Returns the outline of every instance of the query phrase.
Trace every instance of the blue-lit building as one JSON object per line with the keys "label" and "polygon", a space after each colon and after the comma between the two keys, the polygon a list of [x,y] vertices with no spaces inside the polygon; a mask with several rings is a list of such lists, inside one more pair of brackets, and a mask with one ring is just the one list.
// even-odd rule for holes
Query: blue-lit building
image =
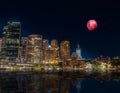
{"label": "blue-lit building", "polygon": [[76,50],[77,58],[79,58],[77,59],[82,58],[80,45],[78,43]]}
{"label": "blue-lit building", "polygon": [[21,23],[19,22],[8,22],[3,28],[3,32],[2,36],[3,34],[2,39],[3,39],[2,48],[2,60],[4,61],[13,62],[17,61],[18,57],[19,59],[19,54],[20,40],[21,25]]}

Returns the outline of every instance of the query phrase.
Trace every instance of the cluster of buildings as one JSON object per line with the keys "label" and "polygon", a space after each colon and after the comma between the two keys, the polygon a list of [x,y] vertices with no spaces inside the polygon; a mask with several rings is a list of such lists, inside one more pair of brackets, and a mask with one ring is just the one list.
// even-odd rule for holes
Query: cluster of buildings
{"label": "cluster of buildings", "polygon": [[[57,66],[60,66],[61,68],[61,62],[62,64],[63,70],[69,70],[73,69],[78,70],[96,70],[100,69],[105,70],[120,68],[120,64],[119,57],[117,58],[113,58],[111,59],[110,57],[104,58],[103,56],[96,58],[90,59],[86,59],[82,58],[81,53],[81,49],[79,43],[77,46],[76,51],[71,54],[70,51],[70,41],[68,40],[61,41],[59,45],[58,41],[56,39],[49,41],[48,39],[44,39],[42,35],[36,34],[29,35],[26,37],[21,37],[21,23],[19,22],[8,22],[3,28],[2,36],[0,39],[0,69],[3,68],[14,69],[16,66],[16,70],[18,67],[22,68],[27,67],[31,69],[33,67],[38,67],[39,64],[42,67],[39,69],[43,68],[48,69],[52,66],[50,65],[41,65],[44,64],[57,64],[55,68],[57,68]],[[54,69],[54,65],[52,68]],[[38,66],[33,66],[36,65]]]}
{"label": "cluster of buildings", "polygon": [[26,37],[21,37],[21,23],[19,22],[8,22],[3,28],[2,38],[0,38],[0,62],[12,63],[19,63],[19,62],[23,63],[27,63],[44,64],[57,64],[59,62],[66,60],[71,60],[71,58],[77,57],[77,59],[81,59],[82,58],[81,54],[81,50],[79,44],[76,50],[76,52],[71,55],[70,54],[70,41],[66,40],[62,41],[59,46],[57,39],[51,40],[51,42],[48,41],[50,40],[44,39],[42,35],[36,34],[29,35]]}

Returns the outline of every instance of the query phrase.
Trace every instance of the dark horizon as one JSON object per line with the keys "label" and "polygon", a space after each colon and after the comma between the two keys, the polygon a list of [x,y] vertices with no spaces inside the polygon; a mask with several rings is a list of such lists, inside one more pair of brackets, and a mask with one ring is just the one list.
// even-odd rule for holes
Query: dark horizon
{"label": "dark horizon", "polygon": [[[119,23],[120,19],[120,15],[119,13],[120,9],[119,2],[111,1],[107,2],[103,1],[79,1],[49,1],[42,1],[32,0],[28,1],[20,0],[7,0],[3,1],[0,1],[0,31],[1,29],[0,37],[2,37],[2,29],[5,24],[9,21],[20,21],[22,25],[22,29],[21,36],[27,36],[31,34],[38,34],[43,35],[43,38],[46,39],[50,40],[55,39],[59,41],[59,42],[63,40],[70,40],[71,44],[71,52],[75,52],[76,47],[78,42],[80,43],[80,46],[82,50],[82,56],[85,57],[97,57],[102,54],[104,56],[112,56],[110,57],[116,56],[120,56],[120,46],[119,42],[120,36],[119,38],[120,30]],[[98,28],[94,31],[92,31],[92,32],[87,29],[86,24],[89,19],[95,19],[98,23]]]}

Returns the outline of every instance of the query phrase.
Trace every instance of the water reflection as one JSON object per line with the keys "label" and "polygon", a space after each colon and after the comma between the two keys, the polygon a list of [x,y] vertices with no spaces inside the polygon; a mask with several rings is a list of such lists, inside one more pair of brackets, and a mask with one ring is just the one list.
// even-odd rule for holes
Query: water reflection
{"label": "water reflection", "polygon": [[94,72],[90,74],[91,73],[81,72],[53,72],[47,73],[49,72],[44,73],[36,72],[1,72],[0,75],[0,93],[107,93],[105,92],[114,93],[119,93],[120,85],[120,80],[119,82],[120,77],[120,73],[115,72],[107,73]]}

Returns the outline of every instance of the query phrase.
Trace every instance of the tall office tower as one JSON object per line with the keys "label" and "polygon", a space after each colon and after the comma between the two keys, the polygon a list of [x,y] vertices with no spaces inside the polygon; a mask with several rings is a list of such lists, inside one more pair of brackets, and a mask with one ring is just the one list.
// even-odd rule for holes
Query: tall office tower
{"label": "tall office tower", "polygon": [[77,59],[82,58],[81,53],[80,45],[78,43],[76,50],[77,58],[79,58]]}
{"label": "tall office tower", "polygon": [[19,22],[8,22],[7,25],[4,26],[3,31],[3,38],[2,36],[3,42],[2,47],[3,59],[4,61],[15,62],[16,60],[17,58],[18,60],[19,54],[20,40],[21,25],[21,23]]}
{"label": "tall office tower", "polygon": [[53,51],[52,58],[53,63],[57,63],[58,61],[58,41],[56,40],[52,40],[51,43],[51,47]]}
{"label": "tall office tower", "polygon": [[53,60],[53,49],[50,44],[46,50],[46,52],[45,57],[46,55],[45,63],[48,64],[53,64],[54,63]]}
{"label": "tall office tower", "polygon": [[43,46],[42,35],[33,34],[35,35],[30,35],[28,36],[28,40],[27,53],[28,62],[32,63],[36,63],[39,64],[43,62]]}
{"label": "tall office tower", "polygon": [[62,41],[60,45],[60,58],[63,60],[71,58],[70,57],[70,41],[65,40],[67,41]]}
{"label": "tall office tower", "polygon": [[21,41],[22,45],[21,44],[22,50],[22,52],[21,57],[25,60],[27,60],[27,51],[28,41],[28,37],[22,37]]}
{"label": "tall office tower", "polygon": [[49,41],[47,39],[43,39],[43,61],[45,64],[48,59],[47,52]]}

